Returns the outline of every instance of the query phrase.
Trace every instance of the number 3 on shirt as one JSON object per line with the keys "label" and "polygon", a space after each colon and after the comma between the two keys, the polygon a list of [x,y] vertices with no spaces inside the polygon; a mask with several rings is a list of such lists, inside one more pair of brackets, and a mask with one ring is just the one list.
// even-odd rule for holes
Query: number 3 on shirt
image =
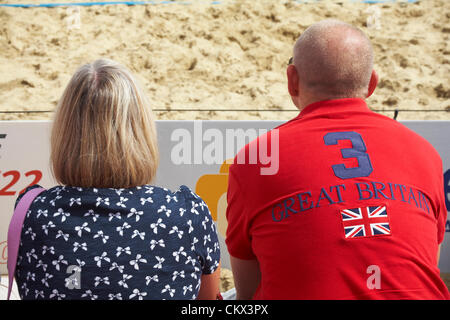
{"label": "number 3 on shirt", "polygon": [[342,179],[348,179],[369,176],[373,170],[369,156],[366,152],[366,147],[364,141],[359,133],[350,131],[351,132],[332,132],[325,135],[324,138],[325,145],[337,145],[339,140],[350,140],[352,144],[352,148],[341,149],[342,158],[356,158],[358,162],[358,166],[353,168],[348,168],[343,164],[338,164],[332,165],[333,172],[338,177]]}

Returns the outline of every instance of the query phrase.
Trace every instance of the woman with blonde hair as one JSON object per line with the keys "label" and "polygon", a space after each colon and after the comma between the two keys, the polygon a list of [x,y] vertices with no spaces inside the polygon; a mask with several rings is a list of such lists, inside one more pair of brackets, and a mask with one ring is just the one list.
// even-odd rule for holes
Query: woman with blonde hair
{"label": "woman with blonde hair", "polygon": [[43,192],[33,201],[23,225],[15,275],[21,299],[215,299],[219,291],[219,265],[220,251],[215,227],[206,204],[185,185],[175,192],[149,184],[154,180],[158,164],[158,151],[155,126],[148,101],[137,82],[128,70],[113,61],[102,59],[80,67],[72,77],[58,104],[51,135],[51,165],[54,176],[59,185]]}

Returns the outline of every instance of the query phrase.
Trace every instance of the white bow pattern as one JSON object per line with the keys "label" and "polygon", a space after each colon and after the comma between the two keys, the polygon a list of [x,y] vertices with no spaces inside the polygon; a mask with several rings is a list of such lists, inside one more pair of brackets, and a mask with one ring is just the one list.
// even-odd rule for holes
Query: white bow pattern
{"label": "white bow pattern", "polygon": [[137,254],[135,260],[132,260],[128,263],[130,263],[130,265],[134,266],[135,271],[136,270],[139,270],[139,263],[147,263],[147,261],[144,257],[143,259],[141,254]]}
{"label": "white bow pattern", "polygon": [[21,299],[86,299],[90,300],[155,299],[195,299],[198,294],[202,272],[213,272],[219,265],[220,250],[214,222],[205,202],[185,186],[175,193],[164,188],[145,186],[126,189],[65,187],[59,186],[50,189],[37,198],[25,219],[19,253],[16,277]]}

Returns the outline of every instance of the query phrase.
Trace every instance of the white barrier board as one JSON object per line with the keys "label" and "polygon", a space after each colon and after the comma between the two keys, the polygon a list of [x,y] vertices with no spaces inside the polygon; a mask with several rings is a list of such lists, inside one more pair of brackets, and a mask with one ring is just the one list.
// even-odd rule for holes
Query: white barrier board
{"label": "white barrier board", "polygon": [[[281,124],[281,121],[157,121],[158,139],[160,150],[160,163],[155,184],[174,190],[183,184],[188,186],[205,200],[218,226],[222,257],[222,266],[229,268],[229,258],[224,241],[226,226],[225,212],[226,208],[226,194],[228,178],[228,165],[223,163],[227,159],[232,159],[237,151],[247,143],[261,134]],[[21,190],[37,182],[47,188],[55,185],[51,175],[49,164],[49,138],[51,121],[0,121],[0,274],[6,274],[7,248],[7,231],[16,198]],[[406,121],[402,123],[424,137],[435,147],[442,157],[444,166],[447,207],[450,208],[450,121]],[[450,273],[450,239],[446,236],[441,250],[440,268],[442,272]],[[450,221],[447,219],[446,234],[450,231]]]}

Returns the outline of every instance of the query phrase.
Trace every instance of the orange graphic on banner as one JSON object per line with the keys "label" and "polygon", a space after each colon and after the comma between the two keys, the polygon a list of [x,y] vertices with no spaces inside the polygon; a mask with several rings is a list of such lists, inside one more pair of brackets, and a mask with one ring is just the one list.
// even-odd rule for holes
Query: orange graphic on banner
{"label": "orange graphic on banner", "polygon": [[227,201],[226,197],[228,182],[229,167],[232,163],[233,159],[227,159],[221,166],[218,174],[207,174],[200,177],[197,182],[195,191],[207,204],[212,216],[213,220],[217,222],[219,234],[225,237],[227,223],[226,218],[226,213]]}

